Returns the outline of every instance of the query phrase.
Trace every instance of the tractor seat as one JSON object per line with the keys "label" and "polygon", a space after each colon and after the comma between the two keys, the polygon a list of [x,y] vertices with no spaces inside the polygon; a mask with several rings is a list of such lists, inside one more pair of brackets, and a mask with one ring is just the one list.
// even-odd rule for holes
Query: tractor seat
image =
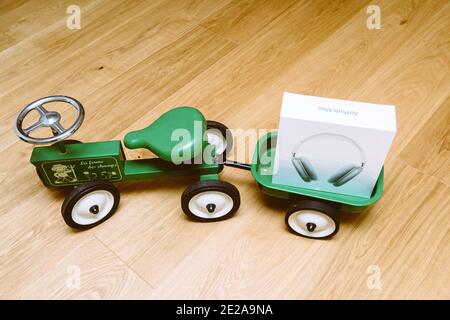
{"label": "tractor seat", "polygon": [[165,113],[147,127],[143,129],[127,133],[124,139],[125,146],[130,149],[145,148],[149,150],[163,160],[178,163],[189,160],[201,154],[207,142],[203,140],[203,135],[206,129],[206,120],[200,111],[192,107],[188,107],[184,106],[175,108]]}

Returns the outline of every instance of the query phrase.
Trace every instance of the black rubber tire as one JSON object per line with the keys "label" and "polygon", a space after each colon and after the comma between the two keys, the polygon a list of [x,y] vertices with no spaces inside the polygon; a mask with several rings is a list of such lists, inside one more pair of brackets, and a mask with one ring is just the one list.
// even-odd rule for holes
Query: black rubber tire
{"label": "black rubber tire", "polygon": [[[104,181],[92,181],[81,185],[73,189],[66,197],[62,205],[61,210],[62,216],[67,225],[74,229],[85,230],[92,228],[102,223],[110,218],[115,212],[119,204],[120,200],[120,194],[116,187],[110,182]],[[94,223],[86,225],[79,224],[74,221],[72,215],[72,210],[75,205],[79,199],[88,194],[97,190],[105,190],[109,192],[113,195],[114,199],[114,203],[110,211],[100,220]]]}
{"label": "black rubber tire", "polygon": [[[340,223],[340,219],[338,207],[328,202],[314,199],[304,199],[306,200],[301,200],[291,205],[287,210],[285,218],[285,222],[290,232],[295,234],[306,238],[317,239],[325,239],[333,237],[339,230]],[[291,215],[296,212],[300,210],[304,210],[307,209],[318,211],[330,217],[334,221],[336,229],[330,234],[326,236],[322,237],[318,237],[308,236],[300,233],[296,231],[289,225],[288,220]]]}
{"label": "black rubber tire", "polygon": [[[237,188],[233,185],[227,182],[219,180],[207,180],[203,181],[199,181],[192,184],[184,191],[181,197],[181,206],[184,213],[190,218],[197,221],[206,222],[211,222],[223,220],[227,219],[234,215],[240,206],[240,194]],[[214,218],[206,218],[200,217],[194,214],[189,208],[189,203],[192,198],[196,195],[203,192],[207,192],[208,191],[217,191],[222,192],[230,196],[233,202],[233,206],[231,210],[226,214],[220,217]]]}
{"label": "black rubber tire", "polygon": [[228,127],[227,127],[223,124],[219,122],[211,120],[207,120],[207,130],[210,129],[215,129],[219,130],[222,135],[225,139],[226,143],[226,147],[225,152],[216,155],[216,159],[218,163],[222,163],[226,160],[226,156],[230,153],[233,146],[233,138],[231,132]]}

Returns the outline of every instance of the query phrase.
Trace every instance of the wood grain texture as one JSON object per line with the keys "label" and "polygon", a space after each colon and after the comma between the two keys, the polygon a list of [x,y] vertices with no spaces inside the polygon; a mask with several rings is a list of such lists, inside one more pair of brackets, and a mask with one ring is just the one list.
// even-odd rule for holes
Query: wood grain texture
{"label": "wood grain texture", "polygon": [[421,130],[416,134],[406,146],[399,155],[399,158],[405,161],[412,166],[420,170],[449,185],[450,183],[450,157],[449,153],[450,135],[450,97],[447,98],[428,120]]}
{"label": "wood grain texture", "polygon": [[[382,30],[368,30],[366,7],[373,1],[271,1],[197,0],[77,1],[82,13],[82,29],[73,31],[66,28],[66,8],[72,1],[5,1],[0,2],[0,179],[0,297],[8,299],[198,298],[263,299],[362,299],[450,299],[449,172],[450,4],[445,0],[378,0],[382,16]],[[180,195],[193,178],[125,183],[118,185],[122,198],[118,213],[105,223],[86,232],[75,232],[67,228],[60,216],[60,209],[65,193],[43,188],[29,160],[31,146],[19,141],[10,128],[21,107],[32,100],[51,94],[65,94],[80,99],[86,110],[85,122],[74,138],[84,141],[122,139],[126,132],[146,126],[163,112],[178,105],[195,105],[210,119],[219,121],[234,129],[276,129],[283,91],[396,105],[398,132],[385,166],[385,190],[381,200],[361,214],[342,214],[341,231],[330,241],[314,241],[288,234],[284,223],[285,202],[263,196],[248,173],[226,167],[221,178],[239,187],[242,207],[234,218],[219,223],[203,224],[190,221],[180,212]],[[236,141],[245,145],[247,152],[233,152],[231,158],[248,162],[254,147],[254,140]],[[382,285],[381,289],[369,289],[370,266],[380,267]],[[151,152],[143,150],[125,150],[128,157],[151,157]],[[80,270],[79,289],[69,286],[74,270]]]}

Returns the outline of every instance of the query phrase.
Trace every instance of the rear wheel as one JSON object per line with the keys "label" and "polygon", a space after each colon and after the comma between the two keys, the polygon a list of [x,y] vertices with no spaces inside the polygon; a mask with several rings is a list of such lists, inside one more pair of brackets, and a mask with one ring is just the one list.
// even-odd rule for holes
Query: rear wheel
{"label": "rear wheel", "polygon": [[61,211],[63,218],[67,225],[73,228],[83,230],[88,229],[100,224],[110,218],[115,212],[120,200],[120,195],[118,190],[112,183],[104,181],[92,181],[75,188],[68,194],[63,203]]}
{"label": "rear wheel", "polygon": [[181,205],[184,212],[187,216],[198,221],[209,222],[223,220],[231,217],[238,209],[240,205],[240,195],[238,190],[233,184],[218,180],[207,180],[203,181],[199,181],[189,186],[183,193],[181,199]]}
{"label": "rear wheel", "polygon": [[289,230],[295,234],[308,238],[323,239],[331,237],[339,231],[340,219],[337,208],[333,205],[323,201],[313,200],[301,200],[288,208],[285,220]]}
{"label": "rear wheel", "polygon": [[226,157],[230,152],[232,148],[233,144],[233,139],[230,130],[226,126],[221,123],[216,121],[208,120],[207,123],[207,128],[206,133],[208,141],[208,144],[213,145],[215,148],[216,159],[219,163],[223,163],[225,161]]}

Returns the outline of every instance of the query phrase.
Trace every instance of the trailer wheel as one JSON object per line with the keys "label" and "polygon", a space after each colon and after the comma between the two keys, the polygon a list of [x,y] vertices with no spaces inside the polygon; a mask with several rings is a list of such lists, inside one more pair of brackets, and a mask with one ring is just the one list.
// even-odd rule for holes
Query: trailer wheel
{"label": "trailer wheel", "polygon": [[338,232],[340,223],[340,219],[337,208],[333,205],[323,201],[313,200],[301,200],[288,208],[285,220],[289,230],[295,234],[298,235],[309,238],[320,239],[330,238]]}
{"label": "trailer wheel", "polygon": [[207,123],[207,128],[206,133],[209,144],[214,145],[216,152],[216,158],[219,163],[223,163],[226,157],[230,152],[232,148],[233,144],[233,139],[230,131],[225,125],[221,123],[216,121],[208,120]]}
{"label": "trailer wheel", "polygon": [[112,183],[104,181],[91,181],[77,187],[72,190],[66,197],[62,205],[61,211],[63,218],[67,225],[73,228],[83,230],[88,229],[100,224],[110,218],[115,212],[120,200],[120,195],[118,190]]}
{"label": "trailer wheel", "polygon": [[187,216],[195,220],[205,222],[210,222],[222,220],[229,218],[237,211],[240,205],[240,195],[238,190],[233,184],[218,180],[206,180],[204,181],[199,181],[189,186],[183,193],[181,197],[181,205],[184,212]]}

